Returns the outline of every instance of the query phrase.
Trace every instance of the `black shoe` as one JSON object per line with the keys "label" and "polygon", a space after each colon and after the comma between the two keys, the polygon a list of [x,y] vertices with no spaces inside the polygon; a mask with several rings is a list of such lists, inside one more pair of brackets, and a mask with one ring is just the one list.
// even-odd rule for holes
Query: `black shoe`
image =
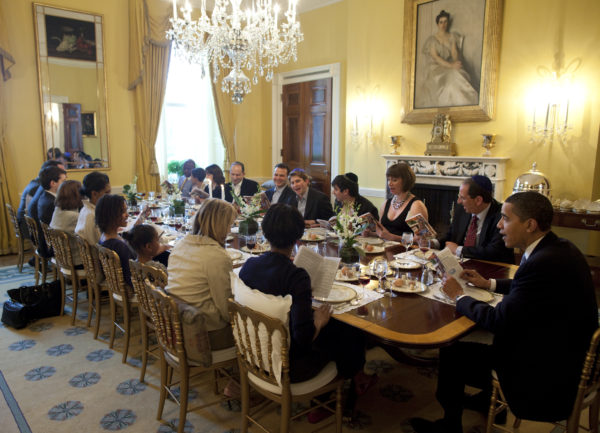
{"label": "black shoe", "polygon": [[462,433],[463,431],[461,425],[450,425],[446,419],[439,419],[435,421],[431,421],[421,418],[416,417],[409,419],[409,422],[412,427],[416,433]]}
{"label": "black shoe", "polygon": [[[469,395],[465,394],[464,398],[463,403],[464,408],[478,412],[486,416],[487,418],[489,411],[491,396],[486,395],[483,391],[473,395]],[[507,416],[507,410],[505,409],[497,414],[494,419],[494,423],[502,425],[506,424]]]}
{"label": "black shoe", "polygon": [[28,262],[27,262],[29,266],[34,267],[35,267],[35,258],[33,257],[31,257]]}

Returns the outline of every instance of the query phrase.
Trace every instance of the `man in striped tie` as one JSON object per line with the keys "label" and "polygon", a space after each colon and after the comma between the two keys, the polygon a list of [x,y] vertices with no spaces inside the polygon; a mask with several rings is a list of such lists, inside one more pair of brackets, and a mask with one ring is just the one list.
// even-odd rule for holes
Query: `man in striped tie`
{"label": "man in striped tie", "polygon": [[514,263],[514,254],[512,249],[506,247],[496,226],[500,218],[501,204],[493,199],[493,187],[490,179],[485,176],[475,175],[463,182],[459,188],[458,204],[455,208],[454,215],[450,229],[444,238],[440,240],[441,247],[448,247],[456,256],[509,263]]}

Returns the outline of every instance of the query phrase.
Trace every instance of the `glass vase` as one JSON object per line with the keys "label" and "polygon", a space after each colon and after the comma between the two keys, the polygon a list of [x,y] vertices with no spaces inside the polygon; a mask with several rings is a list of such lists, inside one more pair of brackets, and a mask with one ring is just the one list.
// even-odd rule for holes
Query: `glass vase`
{"label": "glass vase", "polygon": [[348,265],[353,264],[359,262],[360,258],[359,253],[355,247],[346,243],[343,243],[339,251],[339,255],[341,262]]}
{"label": "glass vase", "polygon": [[242,220],[239,225],[239,234],[242,235],[253,235],[257,233],[259,227],[257,222],[253,219],[245,219],[247,220]]}

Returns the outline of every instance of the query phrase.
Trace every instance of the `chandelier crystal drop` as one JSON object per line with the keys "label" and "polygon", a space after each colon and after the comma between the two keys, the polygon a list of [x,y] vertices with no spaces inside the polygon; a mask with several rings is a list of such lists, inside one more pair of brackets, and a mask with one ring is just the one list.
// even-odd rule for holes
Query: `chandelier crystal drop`
{"label": "chandelier crystal drop", "polygon": [[[247,0],[248,9],[242,11],[242,0],[216,0],[211,15],[206,13],[206,0],[202,0],[200,17],[196,20],[192,20],[192,9],[189,0],[180,8],[181,18],[177,12],[177,0],[173,0],[173,16],[170,20],[172,26],[166,33],[167,39],[173,41],[175,54],[191,63],[201,64],[203,78],[205,74],[205,64],[212,69],[213,82],[216,83],[221,71],[229,73],[222,79],[221,88],[223,92],[230,93],[235,104],[240,104],[246,94],[251,93],[251,84],[257,84],[260,77],[265,77],[268,82],[273,78],[273,69],[282,64],[297,60],[297,44],[304,39],[299,23],[296,19],[296,0],[288,0],[288,8],[280,25],[278,25],[279,4],[273,4],[271,0]],[[246,70],[251,79],[243,71]]]}

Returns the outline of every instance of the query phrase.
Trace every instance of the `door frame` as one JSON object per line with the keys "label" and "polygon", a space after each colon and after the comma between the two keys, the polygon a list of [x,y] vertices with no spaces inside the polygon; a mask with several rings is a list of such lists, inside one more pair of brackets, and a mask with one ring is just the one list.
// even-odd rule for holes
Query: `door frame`
{"label": "door frame", "polygon": [[277,73],[272,82],[272,166],[282,162],[281,152],[283,139],[282,126],[282,88],[284,85],[310,81],[326,78],[332,78],[331,129],[331,164],[330,171],[332,180],[339,174],[340,154],[340,105],[341,101],[340,62],[331,64],[285,72]]}

